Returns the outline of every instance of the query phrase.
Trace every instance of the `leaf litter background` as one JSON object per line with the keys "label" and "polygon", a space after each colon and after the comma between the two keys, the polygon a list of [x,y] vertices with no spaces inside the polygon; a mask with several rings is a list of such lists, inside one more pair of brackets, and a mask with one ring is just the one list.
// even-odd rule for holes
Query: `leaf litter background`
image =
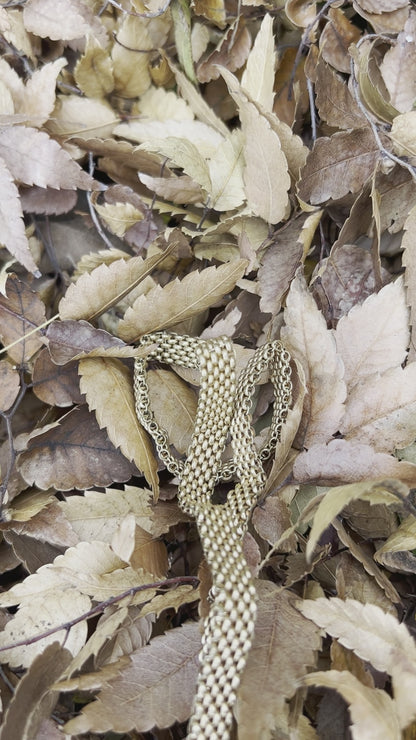
{"label": "leaf litter background", "polygon": [[[59,738],[184,738],[198,671],[199,617],[205,614],[210,583],[195,527],[175,504],[176,483],[156,458],[153,444],[135,420],[131,371],[139,337],[163,328],[202,337],[231,336],[242,368],[256,346],[281,336],[294,358],[295,394],[284,436],[270,467],[265,499],[254,510],[244,549],[257,584],[259,610],[254,643],[235,707],[237,738],[384,738],[416,738],[415,554],[416,546],[416,361],[413,331],[416,309],[416,260],[413,236],[416,226],[416,10],[405,0],[318,3],[290,0],[284,2],[176,0],[161,6],[158,0],[31,0],[3,3],[0,12],[0,224],[1,444],[2,500],[0,567],[2,575],[0,652],[1,740],[55,740]],[[156,366],[148,372],[152,407],[179,455],[187,453],[197,401],[198,377],[194,373]],[[272,396],[267,383],[259,388],[252,416],[260,438],[270,419]]]}

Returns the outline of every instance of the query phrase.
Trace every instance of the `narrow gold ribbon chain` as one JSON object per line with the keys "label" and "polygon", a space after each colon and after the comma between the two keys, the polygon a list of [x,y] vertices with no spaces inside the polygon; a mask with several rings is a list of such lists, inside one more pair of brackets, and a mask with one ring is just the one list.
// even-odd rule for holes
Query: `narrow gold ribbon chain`
{"label": "narrow gold ribbon chain", "polygon": [[[140,345],[157,344],[148,356],[135,361],[134,387],[138,420],[153,437],[160,457],[170,471],[179,478],[178,503],[184,511],[195,517],[205,556],[210,566],[213,581],[212,594],[214,601],[204,625],[197,691],[188,728],[188,740],[227,740],[233,721],[233,705],[252,640],[256,613],[256,591],[242,549],[242,539],[246,530],[250,513],[264,487],[265,479],[262,462],[271,456],[278,440],[290,406],[292,386],[289,354],[278,341],[268,343],[256,351],[236,382],[235,357],[232,343],[227,337],[205,340],[168,333],[160,332],[142,337]],[[200,370],[200,389],[194,431],[187,458],[183,461],[173,456],[166,431],[158,425],[151,410],[145,369],[149,360]],[[268,437],[260,452],[256,451],[250,412],[254,390],[263,372],[268,369],[274,389],[274,409]],[[240,481],[228,494],[225,504],[213,504],[211,499],[215,484],[236,477]],[[224,464],[220,458],[230,435],[234,459]]]}

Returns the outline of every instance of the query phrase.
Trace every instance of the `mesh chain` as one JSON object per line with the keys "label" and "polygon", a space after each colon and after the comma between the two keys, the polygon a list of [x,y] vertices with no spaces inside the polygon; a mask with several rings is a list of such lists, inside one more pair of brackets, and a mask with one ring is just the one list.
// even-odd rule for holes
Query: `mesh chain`
{"label": "mesh chain", "polygon": [[[141,338],[141,345],[156,345],[146,357],[135,359],[134,387],[138,420],[154,439],[158,454],[170,472],[179,478],[178,503],[184,511],[195,517],[205,555],[211,570],[213,582],[212,593],[214,600],[204,624],[198,684],[188,731],[188,740],[227,740],[233,721],[233,708],[240,679],[252,641],[256,614],[256,591],[242,550],[242,541],[251,511],[264,487],[265,479],[262,463],[273,454],[290,406],[292,392],[290,355],[278,340],[258,348],[236,381],[235,357],[231,340],[225,337],[207,340],[162,332],[158,332]],[[172,454],[167,433],[156,421],[150,405],[146,374],[147,363],[153,359],[163,363],[200,369],[200,390],[193,435],[186,460],[181,460]],[[268,369],[275,396],[271,426],[264,446],[258,452],[254,444],[254,432],[251,422],[252,397],[262,375]],[[211,499],[216,482],[234,479],[238,481],[224,504],[214,504]],[[233,460],[222,463],[221,458],[229,435],[233,451]]]}

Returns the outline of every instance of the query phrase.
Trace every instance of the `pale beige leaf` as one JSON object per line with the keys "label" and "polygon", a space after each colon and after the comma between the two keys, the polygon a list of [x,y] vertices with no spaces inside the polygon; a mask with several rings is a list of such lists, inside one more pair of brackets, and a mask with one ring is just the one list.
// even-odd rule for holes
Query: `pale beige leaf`
{"label": "pale beige leaf", "polygon": [[409,355],[409,360],[414,361],[416,358],[416,257],[414,247],[414,236],[416,228],[416,205],[410,211],[404,225],[404,233],[401,245],[403,249],[402,260],[405,270],[404,278],[406,289],[406,302],[410,309],[410,323],[411,331]]}
{"label": "pale beige leaf", "polygon": [[134,257],[127,260],[123,259],[117,260],[110,265],[101,264],[90,273],[84,273],[74,284],[70,285],[59,305],[60,319],[86,319],[93,320],[119,302],[149,274],[169,254],[169,249],[162,253],[156,254],[144,260],[140,257]]}
{"label": "pale beige leaf", "polygon": [[336,346],[345,366],[345,380],[350,390],[357,384],[374,373],[382,373],[386,370],[399,367],[405,360],[409,343],[408,312],[403,279],[399,279],[383,287],[380,291],[369,296],[362,304],[354,306],[347,315],[342,317],[338,323],[335,334]]}
{"label": "pale beige leaf", "polygon": [[180,121],[191,120],[195,118],[191,108],[184,99],[180,97],[172,90],[167,90],[162,87],[156,87],[152,86],[142,95],[137,105],[141,116],[148,119],[161,121],[172,120]]}
{"label": "pale beige leaf", "polygon": [[93,186],[93,179],[85,172],[81,168],[57,142],[49,138],[45,132],[29,127],[22,127],[17,126],[5,128],[0,132],[0,155],[4,160],[15,178],[27,185],[35,184],[44,187],[91,190]]}
{"label": "pale beige leaf", "polygon": [[414,694],[416,687],[416,647],[415,642],[405,625],[400,623],[394,615],[387,613],[374,604],[363,604],[351,599],[343,600],[336,598],[327,599],[321,598],[315,600],[303,601],[297,608],[306,616],[338,640],[341,644],[357,653],[363,660],[368,661],[379,671],[386,672],[392,675],[393,691],[400,728],[406,727],[416,716],[416,708],[414,700]]}
{"label": "pale beige leaf", "polygon": [[244,159],[243,153],[244,141],[240,131],[236,130],[221,142],[215,153],[208,162],[209,171],[211,183],[209,205],[216,210],[223,211],[235,209],[242,204],[245,199],[245,193],[243,177]]}
{"label": "pale beige leaf", "polygon": [[205,201],[207,196],[205,191],[190,177],[184,174],[179,176],[157,178],[140,173],[138,175],[140,180],[148,188],[153,191],[160,197],[175,204],[193,204],[191,203],[201,204]]}
{"label": "pale beige leaf", "polygon": [[34,274],[39,273],[37,266],[30,251],[28,240],[26,236],[22,210],[18,190],[13,181],[13,178],[4,161],[0,157],[0,241],[16,259],[30,272]]}
{"label": "pale beige leaf", "polygon": [[82,0],[28,0],[24,7],[23,18],[26,30],[42,38],[48,37],[53,40],[68,40],[78,39],[92,33],[101,43],[106,44],[106,34],[105,29],[98,15]]}
{"label": "pale beige leaf", "polygon": [[[192,167],[192,157],[188,158],[187,151],[191,148],[187,145],[194,146],[192,151],[197,150],[199,155],[197,160],[212,156],[224,138],[214,129],[200,121],[194,120],[177,121],[173,120],[160,121],[156,120],[133,121],[128,124],[123,123],[118,125],[114,130],[114,134],[142,144],[140,150],[155,152],[157,151],[161,154],[175,159],[175,147],[180,146],[176,156],[187,157],[188,166]],[[177,140],[177,144],[171,140]],[[187,172],[192,176],[191,172]]]}
{"label": "pale beige leaf", "polygon": [[[187,623],[181,627],[169,630],[166,634],[154,638],[149,645],[136,651],[130,656],[131,662],[116,678],[110,679],[100,693],[99,698],[85,707],[81,715],[70,721],[65,727],[65,733],[76,734],[91,731],[102,733],[111,730],[123,733],[135,729],[143,733],[155,727],[168,727],[176,721],[182,722],[187,720],[190,714],[198,671],[198,655],[201,644],[198,623]],[[119,699],[114,702],[115,695]]]}
{"label": "pale beige leaf", "polygon": [[53,110],[55,103],[57,77],[67,62],[65,58],[60,58],[52,62],[48,63],[34,72],[27,82],[25,88],[22,103],[18,110],[19,113],[24,113],[27,117],[26,124],[39,127],[47,121]]}
{"label": "pale beige leaf", "polygon": [[409,515],[400,525],[395,531],[376,552],[374,556],[376,560],[380,561],[379,555],[388,552],[395,552],[415,550],[416,548],[416,519],[413,515]]}
{"label": "pale beige leaf", "polygon": [[105,138],[111,136],[114,128],[119,123],[119,118],[109,104],[103,100],[99,100],[91,98],[84,98],[77,95],[61,95],[57,97],[55,108],[51,118],[47,125],[47,129],[53,136],[66,138],[75,137],[86,139],[95,136]]}
{"label": "pale beige leaf", "polygon": [[133,390],[133,379],[129,370],[120,360],[106,357],[81,359],[79,363],[80,385],[81,392],[85,394],[89,408],[94,411],[100,428],[105,428],[110,439],[130,461],[134,461],[139,470],[143,472],[147,481],[152,486],[156,499],[158,491],[157,463],[153,453],[152,445],[146,432],[139,424],[135,410],[135,404]]}
{"label": "pale beige leaf", "polygon": [[317,482],[321,485],[334,485],[368,480],[375,476],[380,477],[397,478],[413,488],[416,484],[416,464],[405,461],[399,462],[396,457],[382,452],[377,452],[368,444],[354,440],[334,439],[327,444],[314,444],[298,455],[294,463],[293,472],[294,478],[298,483]]}
{"label": "pale beige leaf", "polygon": [[[27,672],[18,684],[3,718],[1,733],[1,740],[13,740],[17,738],[21,740],[41,740],[55,740],[48,734],[43,734],[43,720],[47,718],[57,702],[58,695],[51,690],[51,686],[55,680],[59,679],[71,659],[71,653],[56,642],[38,655]],[[41,732],[38,736],[38,731],[41,727]]]}
{"label": "pale beige leaf", "polygon": [[125,236],[127,230],[143,219],[143,212],[130,203],[116,203],[114,204],[106,203],[102,205],[95,203],[94,208],[111,231],[116,235],[122,238]]}
{"label": "pale beige leaf", "polygon": [[396,116],[393,121],[389,135],[394,144],[394,152],[400,156],[412,157],[416,156],[416,111],[413,110]]}
{"label": "pale beige leaf", "polygon": [[305,398],[303,418],[301,424],[302,442],[307,447],[314,443],[328,441],[338,430],[344,410],[344,401],[346,394],[343,363],[337,353],[334,337],[331,331],[327,329],[326,322],[308,289],[300,272],[292,282],[286,303],[285,316],[285,325],[282,330],[282,337],[289,350],[302,366],[304,371],[308,393]]}
{"label": "pale beige leaf", "polygon": [[159,424],[167,431],[169,439],[179,453],[184,453],[188,450],[193,432],[197,406],[197,398],[192,389],[172,371],[160,368],[148,372],[147,378],[151,408]]}
{"label": "pale beige leaf", "polygon": [[62,625],[88,611],[91,605],[89,597],[74,589],[64,590],[59,588],[59,584],[55,582],[55,586],[42,593],[32,593],[30,599],[23,602],[13,619],[8,622],[0,634],[0,648],[24,640],[28,643],[19,647],[11,648],[2,652],[2,661],[6,662],[15,667],[22,666],[27,668],[37,656],[43,652],[46,646],[58,641],[62,644],[74,655],[82,648],[87,636],[87,624],[84,620],[72,627],[69,633],[64,629],[56,632],[51,635],[31,644],[30,638],[56,626]]}
{"label": "pale beige leaf", "polygon": [[130,513],[134,514],[136,523],[151,533],[153,526],[153,515],[151,506],[152,500],[151,490],[138,488],[133,486],[125,486],[123,490],[109,489],[105,492],[91,490],[85,492],[83,496],[71,496],[66,501],[58,502],[58,505],[73,529],[77,534],[80,540],[90,542],[97,540],[110,543],[115,532],[122,521]]}
{"label": "pale beige leaf", "polygon": [[238,279],[242,277],[247,264],[246,260],[237,260],[233,262],[207,268],[199,272],[193,272],[187,275],[182,280],[176,279],[163,287],[157,286],[149,291],[146,295],[139,296],[132,307],[128,309],[123,320],[119,322],[118,331],[119,335],[124,341],[133,342],[145,333],[170,327],[207,309],[223,296],[234,288]]}
{"label": "pale beige leaf", "polygon": [[[164,139],[158,139],[156,130],[150,140],[141,145],[140,149],[145,151],[154,152],[169,158],[172,166],[179,167],[205,190],[210,193],[212,185],[208,165],[197,143],[190,140],[169,135]],[[217,146],[221,143],[222,138],[217,142]]]}
{"label": "pale beige leaf", "polygon": [[179,68],[175,67],[169,59],[169,63],[174,73],[177,84],[182,96],[187,102],[198,119],[217,131],[224,137],[229,136],[229,130],[219,116],[217,116],[212,107],[208,105],[204,98],[196,87]]}
{"label": "pale beige leaf", "polygon": [[381,690],[367,687],[351,673],[347,671],[330,670],[311,673],[304,678],[304,684],[311,686],[324,686],[338,691],[348,704],[352,722],[350,729],[353,740],[397,740],[401,740],[400,725],[398,719],[396,705],[386,692]]}
{"label": "pale beige leaf", "polygon": [[236,716],[239,727],[239,739],[244,740],[270,736],[282,711],[285,700],[295,694],[299,680],[304,674],[308,666],[314,666],[316,658],[315,652],[320,648],[320,639],[318,630],[310,628],[307,621],[297,619],[297,611],[293,604],[293,596],[272,583],[258,580],[256,584],[258,609],[254,638],[238,694],[236,709]]}
{"label": "pale beige leaf", "polygon": [[412,68],[416,52],[416,16],[414,12],[410,13],[403,30],[399,33],[395,42],[386,53],[380,65],[380,71],[389,94],[391,104],[401,113],[405,113],[413,108],[416,97],[416,82]]}
{"label": "pale beige leaf", "polygon": [[377,373],[364,379],[354,387],[347,398],[344,417],[340,426],[340,430],[346,438],[357,440],[372,445],[376,451],[389,452],[408,446],[416,438],[416,363],[412,363],[404,368],[394,367],[380,375]]}
{"label": "pale beige leaf", "polygon": [[112,91],[114,87],[113,66],[107,51],[99,43],[93,36],[88,36],[84,54],[80,58],[75,66],[74,73],[74,77],[77,84],[81,91],[88,97],[98,99],[104,97]]}
{"label": "pale beige leaf", "polygon": [[241,85],[251,98],[261,104],[268,111],[272,111],[274,96],[274,78],[276,62],[276,58],[273,31],[273,21],[270,15],[266,14],[263,19],[251,51],[247,60],[246,67],[242,76]]}
{"label": "pale beige leaf", "polygon": [[[349,503],[357,499],[363,499],[373,504],[385,503],[386,505],[396,503],[401,497],[409,495],[407,487],[399,481],[388,479],[383,481],[377,480],[371,480],[330,488],[324,495],[315,513],[306,549],[306,555],[309,560],[321,535],[328,527],[332,521]],[[393,495],[396,491],[400,496]]]}
{"label": "pale beige leaf", "polygon": [[[142,18],[128,14],[122,14],[117,32],[117,38],[118,42],[113,45],[111,53],[115,86],[115,91],[125,98],[134,98],[143,94],[150,87],[151,79],[149,70],[150,50],[159,45],[153,44],[149,31],[149,27]],[[165,39],[160,39],[159,44],[163,45]]]}

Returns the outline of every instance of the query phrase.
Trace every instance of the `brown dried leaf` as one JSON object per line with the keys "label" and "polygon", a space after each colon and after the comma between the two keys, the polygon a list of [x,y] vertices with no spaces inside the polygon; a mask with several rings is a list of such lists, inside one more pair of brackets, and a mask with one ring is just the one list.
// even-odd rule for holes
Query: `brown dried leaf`
{"label": "brown dried leaf", "polygon": [[317,139],[304,167],[301,172],[301,179],[299,183],[299,195],[301,199],[314,205],[341,198],[350,192],[355,193],[360,191],[368,177],[372,175],[380,155],[379,149],[369,128],[347,132],[340,132],[328,137],[324,137]]}
{"label": "brown dried leaf", "polygon": [[306,285],[303,277],[300,273],[293,281],[286,301],[285,318],[285,326],[282,330],[282,338],[290,351],[303,367],[308,393],[305,398],[304,410],[300,428],[302,444],[308,447],[314,443],[327,441],[338,431],[344,411],[344,403],[346,392],[342,362],[336,351],[335,340]]}
{"label": "brown dried leaf", "polygon": [[406,483],[413,488],[416,482],[416,465],[406,461],[399,462],[394,456],[381,452],[377,452],[365,441],[334,439],[328,445],[320,444],[313,445],[307,450],[300,453],[294,463],[293,471],[294,479],[300,483],[312,481],[324,485],[332,485],[367,480],[375,476],[396,478]]}
{"label": "brown dried leaf", "polygon": [[50,188],[44,188],[33,186],[29,188],[20,187],[20,199],[22,208],[25,213],[31,213],[53,215],[59,215],[71,211],[74,207],[77,201],[77,192],[70,190],[58,190]]}
{"label": "brown dried leaf", "polygon": [[18,371],[6,360],[2,360],[0,363],[0,413],[8,411],[13,404],[20,390],[20,379]]}
{"label": "brown dried leaf", "polygon": [[[108,681],[100,693],[99,698],[85,707],[81,715],[70,721],[65,727],[65,732],[72,734],[88,732],[103,732],[110,730],[123,733],[135,729],[143,733],[155,727],[168,727],[177,721],[182,722],[188,719],[195,690],[198,670],[198,654],[201,646],[199,626],[195,623],[187,623],[181,627],[169,630],[166,634],[154,638],[149,645],[132,653],[130,665],[121,670],[119,676]],[[119,696],[119,701],[114,704],[114,696]]]}
{"label": "brown dried leaf", "polygon": [[163,287],[157,286],[150,290],[146,295],[142,295],[137,298],[132,307],[128,309],[123,320],[118,324],[118,334],[124,341],[133,342],[145,333],[165,329],[202,312],[215,303],[227,293],[233,290],[237,282],[243,275],[247,264],[246,260],[237,260],[217,267],[213,266],[205,269],[200,272],[193,272],[185,276],[182,280],[176,279]]}
{"label": "brown dried leaf", "polygon": [[173,249],[173,245],[163,252],[158,253],[144,260],[140,257],[135,257],[117,260],[110,265],[103,264],[96,268],[90,273],[83,274],[74,284],[70,285],[65,295],[60,301],[59,310],[61,319],[84,319],[93,320],[119,302],[148,275],[156,266],[160,264]]}
{"label": "brown dried leaf", "polygon": [[50,324],[46,332],[46,336],[48,340],[48,348],[53,362],[58,365],[64,365],[69,362],[80,356],[85,356],[95,351],[101,351],[104,356],[107,351],[121,351],[128,349],[122,341],[104,330],[95,328],[87,322],[82,320],[77,321],[73,320],[57,321]]}
{"label": "brown dried leaf", "polygon": [[61,490],[84,489],[95,485],[106,486],[116,481],[121,482],[128,480],[134,472],[134,468],[112,444],[104,431],[100,430],[94,416],[84,406],[70,412],[53,428],[38,434],[29,441],[27,450],[19,456],[18,467],[25,480],[43,489],[53,487]]}
{"label": "brown dried leaf", "polygon": [[386,53],[380,65],[380,71],[390,96],[390,103],[401,113],[412,110],[416,97],[416,81],[413,69],[416,51],[416,13],[411,10],[403,30],[399,33],[395,42]]}
{"label": "brown dried leaf", "polygon": [[241,740],[251,740],[255,737],[266,737],[274,729],[282,711],[285,699],[293,696],[297,688],[299,678],[304,675],[307,666],[314,666],[316,658],[315,653],[319,648],[320,644],[319,630],[310,628],[307,621],[297,619],[297,611],[293,605],[293,596],[270,582],[257,581],[258,608],[253,645],[250,651],[238,694],[236,713]]}
{"label": "brown dried leaf", "polygon": [[133,379],[129,370],[120,360],[105,357],[81,359],[79,363],[80,385],[81,392],[85,394],[89,408],[94,411],[100,428],[105,428],[110,439],[114,446],[119,448],[128,460],[133,461],[139,470],[143,471],[147,482],[152,486],[156,500],[158,493],[157,463],[154,456],[151,442],[146,432],[138,422],[133,391]]}
{"label": "brown dried leaf", "polygon": [[209,54],[203,61],[200,61],[197,67],[197,78],[200,83],[206,83],[212,80],[218,79],[220,75],[220,71],[219,67],[222,66],[233,72],[242,67],[248,56],[251,44],[251,35],[241,17],[237,29],[230,27],[214,51]]}
{"label": "brown dried leaf", "polygon": [[330,126],[343,129],[352,129],[361,128],[367,125],[367,121],[358,106],[346,83],[321,56],[316,67],[316,102],[319,113],[321,119],[325,120]]}
{"label": "brown dried leaf", "polygon": [[357,42],[360,37],[360,29],[349,20],[341,8],[331,7],[328,12],[328,22],[325,26],[320,37],[319,46],[323,59],[340,72],[349,74],[351,70],[349,48],[352,44]]}
{"label": "brown dried leaf", "polygon": [[11,359],[20,365],[28,361],[43,344],[38,332],[28,337],[26,335],[46,321],[45,306],[36,293],[14,275],[9,275],[6,284],[6,290],[7,296],[0,294],[0,334],[3,344],[7,345],[19,339],[17,344],[8,350],[8,354]]}
{"label": "brown dried leaf", "polygon": [[35,184],[42,187],[89,190],[94,189],[94,182],[92,177],[82,170],[69,154],[44,132],[30,127],[22,127],[16,126],[4,128],[0,133],[0,155],[8,167],[14,178],[27,185]]}
{"label": "brown dried leaf", "polygon": [[47,349],[45,348],[39,354],[34,364],[32,377],[33,389],[36,396],[45,403],[49,404],[53,406],[64,407],[83,402],[84,400],[80,392],[77,366],[75,362],[69,363],[63,368],[59,367],[51,360]]}
{"label": "brown dried leaf", "polygon": [[0,241],[8,250],[26,269],[34,274],[39,274],[39,271],[30,251],[28,240],[26,236],[21,201],[20,203],[19,193],[10,171],[3,160],[0,158],[0,192],[1,196],[0,201]]}

